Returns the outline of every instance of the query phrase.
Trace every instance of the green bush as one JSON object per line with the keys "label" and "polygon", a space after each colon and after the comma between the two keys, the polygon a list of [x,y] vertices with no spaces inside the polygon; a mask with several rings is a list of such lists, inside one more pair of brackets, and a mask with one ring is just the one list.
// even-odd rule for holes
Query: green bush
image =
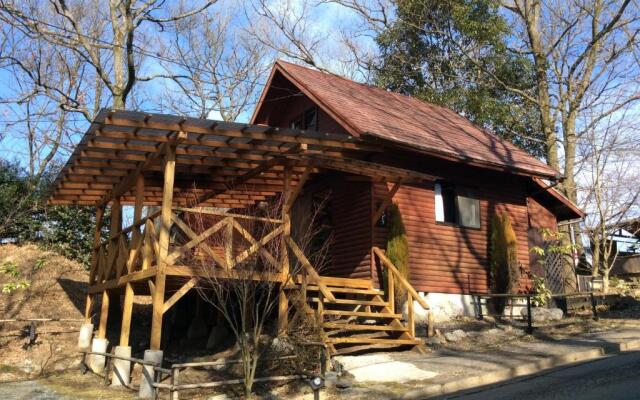
{"label": "green bush", "polygon": [[[491,284],[493,293],[500,293],[515,294],[519,291],[520,271],[520,267],[517,257],[517,238],[508,213],[503,213],[494,215],[492,223],[491,240]],[[502,313],[505,303],[504,299],[495,299],[494,304],[497,312]]]}
{"label": "green bush", "polygon": [[535,296],[531,298],[532,305],[538,307],[542,307],[546,306],[548,302],[551,298],[551,291],[546,287],[544,278],[533,275],[532,274],[533,288]]}
{"label": "green bush", "polygon": [[[403,278],[408,279],[409,275],[409,247],[405,228],[399,207],[395,204],[391,204],[388,211],[388,222],[387,243],[386,248],[387,256],[396,267]],[[394,281],[396,304],[401,305],[405,298],[406,294],[404,290],[396,278]]]}
{"label": "green bush", "polygon": [[[95,224],[95,208],[84,206],[51,206],[46,204],[58,169],[53,169],[35,182],[25,174],[17,164],[0,160],[0,239],[9,239],[18,243],[32,242],[82,263],[87,267],[90,263],[93,234],[93,228]],[[109,225],[107,214],[105,226]]]}

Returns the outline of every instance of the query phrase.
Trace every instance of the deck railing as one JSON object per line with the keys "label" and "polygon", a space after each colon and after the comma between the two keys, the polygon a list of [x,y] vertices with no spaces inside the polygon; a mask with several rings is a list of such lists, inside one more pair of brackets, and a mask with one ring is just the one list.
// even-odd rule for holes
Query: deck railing
{"label": "deck railing", "polygon": [[396,282],[401,286],[406,294],[407,312],[407,323],[409,330],[409,334],[415,338],[414,300],[416,301],[425,309],[429,309],[429,307],[425,300],[418,294],[410,283],[404,278],[396,267],[380,248],[374,246],[372,249],[373,253],[387,271],[386,277],[387,279],[387,293],[389,308],[393,314],[395,311],[395,286]]}

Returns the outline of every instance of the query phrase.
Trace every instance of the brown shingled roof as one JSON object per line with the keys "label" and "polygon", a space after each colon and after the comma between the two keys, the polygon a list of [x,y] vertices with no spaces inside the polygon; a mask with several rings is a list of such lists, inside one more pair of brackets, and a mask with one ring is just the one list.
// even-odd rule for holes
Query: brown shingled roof
{"label": "brown shingled roof", "polygon": [[278,61],[274,68],[282,73],[306,94],[340,123],[351,133],[357,136],[370,136],[400,144],[437,156],[452,158],[486,166],[504,168],[517,172],[547,177],[557,177],[559,173],[541,161],[531,156],[508,141],[500,138],[476,126],[467,119],[449,109],[422,101],[418,99],[362,84],[334,75],[282,61]]}

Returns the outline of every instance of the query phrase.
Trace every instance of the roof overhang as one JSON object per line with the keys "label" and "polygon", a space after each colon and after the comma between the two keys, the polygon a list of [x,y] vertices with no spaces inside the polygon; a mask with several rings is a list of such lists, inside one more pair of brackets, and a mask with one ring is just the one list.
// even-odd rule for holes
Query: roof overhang
{"label": "roof overhang", "polygon": [[554,184],[550,185],[540,178],[535,177],[532,179],[536,188],[536,190],[533,195],[534,197],[539,196],[545,196],[552,201],[559,205],[554,212],[559,222],[560,221],[579,220],[585,217],[586,213],[575,204],[556,189]]}
{"label": "roof overhang", "polygon": [[133,204],[135,200],[135,182],[138,175],[145,176],[144,205],[160,205],[162,198],[162,170],[163,150],[174,145],[176,154],[176,172],[174,190],[174,202],[179,205],[193,205],[194,199],[207,198],[202,204],[216,207],[239,208],[263,200],[282,191],[284,168],[291,167],[293,185],[306,173],[316,173],[325,168],[387,180],[420,181],[431,179],[429,175],[373,163],[358,159],[382,149],[349,135],[340,135],[168,115],[119,110],[102,109],[77,146],[55,181],[55,191],[50,198],[50,204],[105,205],[117,197],[122,204]]}

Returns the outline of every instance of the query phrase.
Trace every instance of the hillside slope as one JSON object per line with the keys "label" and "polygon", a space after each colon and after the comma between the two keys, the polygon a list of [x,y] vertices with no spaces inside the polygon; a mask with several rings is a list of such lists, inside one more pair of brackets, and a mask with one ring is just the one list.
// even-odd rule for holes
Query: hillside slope
{"label": "hillside slope", "polygon": [[[23,246],[7,245],[0,245],[0,320],[6,320],[0,323],[0,381],[5,381],[48,374],[66,369],[78,363],[79,357],[76,349],[77,333],[82,322],[88,273],[82,265],[52,252],[42,250],[37,246],[28,244]],[[26,346],[30,322],[23,320],[32,318],[62,320],[64,321],[40,322],[35,323],[37,337],[34,345]]]}

